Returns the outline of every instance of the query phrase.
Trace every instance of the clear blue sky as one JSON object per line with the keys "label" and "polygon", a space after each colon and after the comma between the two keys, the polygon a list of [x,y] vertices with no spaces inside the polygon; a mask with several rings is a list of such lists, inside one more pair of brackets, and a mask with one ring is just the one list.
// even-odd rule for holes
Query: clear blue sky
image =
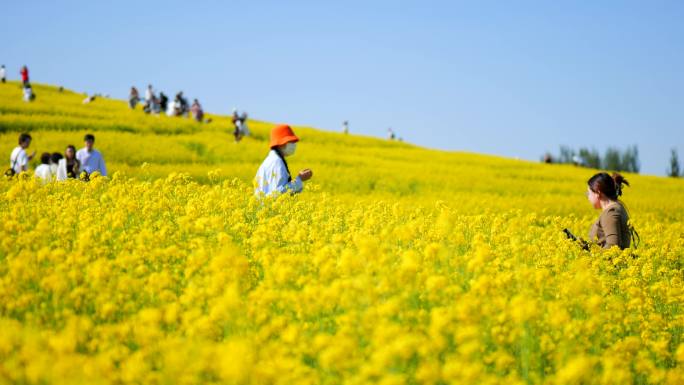
{"label": "clear blue sky", "polygon": [[673,146],[684,156],[684,1],[501,1],[443,2],[355,1],[333,2],[245,1],[135,1],[15,1],[4,3],[0,29],[0,59],[15,79],[22,64],[29,65],[33,81],[60,85],[84,92],[97,92],[125,99],[132,84],[142,90],[149,82],[169,95],[179,90],[200,101],[209,112],[229,114],[234,106],[258,119],[340,130],[342,120],[349,119],[352,132],[384,137],[387,127],[393,127],[406,141],[434,148],[469,151],[536,160],[547,150],[557,153],[559,145],[594,147],[603,152],[607,146],[639,145],[642,173],[664,175]]}

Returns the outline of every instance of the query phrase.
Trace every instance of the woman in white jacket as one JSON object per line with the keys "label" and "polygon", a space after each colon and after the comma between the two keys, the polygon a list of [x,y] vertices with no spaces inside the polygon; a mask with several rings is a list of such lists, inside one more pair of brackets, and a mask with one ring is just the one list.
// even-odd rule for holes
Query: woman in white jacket
{"label": "woman in white jacket", "polygon": [[255,193],[256,197],[261,197],[281,194],[286,192],[293,193],[298,193],[302,191],[303,187],[303,182],[309,180],[312,176],[312,170],[308,169],[301,170],[293,179],[285,158],[293,155],[296,148],[296,143],[300,140],[294,133],[290,126],[285,124],[276,126],[272,129],[271,134],[270,152],[258,170],[255,179],[256,184]]}
{"label": "woman in white jacket", "polygon": [[59,160],[57,172],[57,181],[63,181],[69,178],[78,178],[80,171],[80,162],[76,158],[76,150],[74,145],[68,145],[65,151],[65,157]]}

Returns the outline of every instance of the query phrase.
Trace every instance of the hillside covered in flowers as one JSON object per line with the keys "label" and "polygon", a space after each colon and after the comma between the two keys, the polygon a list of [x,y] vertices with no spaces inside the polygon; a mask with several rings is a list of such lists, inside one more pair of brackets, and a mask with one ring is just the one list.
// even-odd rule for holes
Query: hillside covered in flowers
{"label": "hillside covered in flowers", "polygon": [[0,153],[8,158],[20,132],[30,131],[37,153],[61,151],[70,143],[80,147],[84,133],[94,133],[111,176],[44,184],[29,174],[0,180],[0,383],[48,384],[684,384],[684,283],[684,181],[629,174],[623,199],[641,239],[637,248],[587,251],[565,238],[564,227],[583,238],[599,214],[586,202],[586,182],[597,170],[526,162],[481,155],[430,150],[408,144],[293,126],[301,138],[296,155],[289,162],[292,169],[311,167],[315,176],[301,194],[261,200],[253,195],[252,177],[268,150],[269,122],[250,121],[251,136],[234,144],[228,117],[214,115],[208,124],[175,117],[149,116],[116,100],[100,99],[82,105],[83,95],[36,85],[37,101],[24,104],[18,84],[0,85]]}

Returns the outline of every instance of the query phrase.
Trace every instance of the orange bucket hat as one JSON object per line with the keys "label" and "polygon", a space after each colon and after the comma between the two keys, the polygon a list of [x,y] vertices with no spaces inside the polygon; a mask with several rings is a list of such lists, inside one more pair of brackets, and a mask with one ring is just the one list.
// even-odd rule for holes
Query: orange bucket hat
{"label": "orange bucket hat", "polygon": [[277,146],[283,145],[290,142],[296,142],[300,139],[295,135],[293,131],[289,125],[282,124],[276,126],[272,129],[271,134],[270,147],[273,148]]}

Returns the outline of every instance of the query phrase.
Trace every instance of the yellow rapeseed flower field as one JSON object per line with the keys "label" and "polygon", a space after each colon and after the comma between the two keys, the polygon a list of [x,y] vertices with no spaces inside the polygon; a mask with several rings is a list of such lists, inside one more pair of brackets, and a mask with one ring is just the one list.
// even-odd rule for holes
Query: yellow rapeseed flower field
{"label": "yellow rapeseed flower field", "polygon": [[596,170],[518,161],[473,154],[440,152],[394,142],[294,127],[302,139],[290,168],[312,167],[315,175],[302,194],[260,201],[253,196],[252,177],[267,152],[268,123],[251,121],[252,136],[233,144],[228,118],[214,115],[210,125],[129,110],[122,101],[100,99],[83,106],[83,95],[36,85],[37,101],[23,104],[17,83],[0,85],[0,152],[6,161],[19,133],[30,130],[37,153],[62,151],[67,144],[81,145],[84,133],[94,133],[111,175],[90,180],[43,184],[29,175],[0,180],[0,383],[51,384],[684,384],[684,344],[683,335],[684,181],[628,174],[624,200],[642,240],[637,249],[585,251],[563,237],[563,227],[584,236],[597,215],[585,198],[586,181]]}

